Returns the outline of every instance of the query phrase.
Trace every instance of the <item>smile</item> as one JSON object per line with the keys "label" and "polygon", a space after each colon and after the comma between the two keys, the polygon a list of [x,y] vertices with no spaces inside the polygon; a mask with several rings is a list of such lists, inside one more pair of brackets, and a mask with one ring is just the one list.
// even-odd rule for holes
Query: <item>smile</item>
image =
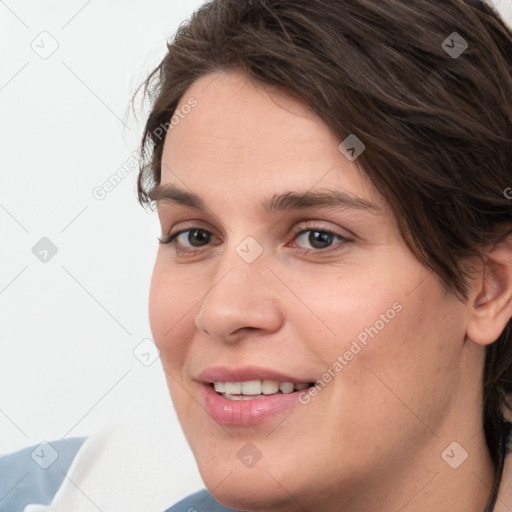
{"label": "smile", "polygon": [[241,382],[214,382],[213,384],[215,391],[225,398],[232,400],[246,400],[257,399],[263,396],[274,395],[278,393],[288,394],[306,389],[314,384],[304,383],[280,382],[272,380],[252,380]]}
{"label": "smile", "polygon": [[273,419],[280,414],[301,403],[299,398],[310,387],[314,385],[314,378],[311,373],[300,376],[292,373],[285,373],[277,369],[253,366],[245,366],[235,367],[227,364],[223,366],[212,366],[198,373],[194,378],[200,386],[201,401],[209,416],[219,424],[229,426],[249,426],[264,423]]}

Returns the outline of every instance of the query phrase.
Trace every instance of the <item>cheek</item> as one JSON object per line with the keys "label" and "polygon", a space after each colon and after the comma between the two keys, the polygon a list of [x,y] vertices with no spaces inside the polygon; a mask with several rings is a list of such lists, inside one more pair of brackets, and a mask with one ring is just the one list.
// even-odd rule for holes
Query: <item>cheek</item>
{"label": "cheek", "polygon": [[188,341],[191,337],[195,326],[192,316],[196,310],[198,301],[202,295],[198,292],[196,294],[190,282],[179,278],[179,274],[176,270],[172,272],[163,270],[163,266],[157,258],[151,281],[149,297],[149,319],[154,341],[160,352],[160,356],[165,369],[174,373],[182,365],[187,353]]}
{"label": "cheek", "polygon": [[[190,341],[194,334],[195,326],[193,315],[197,313],[197,303],[201,295],[195,292],[190,280],[186,281],[179,278],[179,271],[165,269],[158,258],[152,276],[149,297],[149,320],[154,341],[160,352],[160,358],[173,406],[181,424],[186,426],[195,412],[195,402],[190,400],[190,395],[184,373],[184,366],[189,354],[191,345]],[[189,434],[190,428],[185,428],[185,434]]]}
{"label": "cheek", "polygon": [[[400,303],[401,308],[388,323],[376,321],[389,305],[388,300],[384,300],[376,309],[372,306],[372,316],[364,318],[368,322],[355,338],[356,342],[361,333],[365,333],[366,344],[358,343],[362,350],[344,367],[336,386],[336,400],[354,411],[367,427],[368,443],[381,430],[389,438],[409,437],[403,442],[413,445],[426,435],[439,431],[444,421],[444,416],[459,389],[460,375],[458,367],[462,354],[464,335],[464,318],[463,307],[455,298],[444,296],[439,283],[428,283],[410,295],[396,291],[396,295],[389,298]],[[352,333],[358,330],[360,326],[354,326]]]}
{"label": "cheek", "polygon": [[298,303],[294,308],[287,306],[286,315],[290,320],[290,324],[298,326],[301,340],[321,355],[325,363],[332,363],[352,347],[354,352],[358,352],[358,347],[352,343],[357,342],[361,349],[369,347],[372,340],[382,337],[398,321],[404,310],[404,292],[405,284],[399,273],[389,264],[386,271],[364,268],[348,270],[340,267],[324,268],[319,267],[300,273],[300,279],[290,273],[285,278],[289,282],[295,282],[293,289],[295,295],[303,304]]}
{"label": "cheek", "polygon": [[458,387],[457,363],[461,357],[465,330],[463,305],[452,295],[446,295],[439,280],[415,262],[400,262],[400,268],[388,261],[384,263],[385,270],[363,276],[359,273],[330,278],[312,273],[300,281],[301,286],[294,289],[298,295],[305,298],[315,314],[304,314],[304,310],[295,310],[291,323],[297,325],[303,339],[313,348],[324,364],[323,379],[335,403],[345,411],[349,409],[360,418],[366,418],[369,432],[388,424],[391,413],[406,424],[418,422],[412,412],[438,425],[443,419],[437,415],[452,398]]}

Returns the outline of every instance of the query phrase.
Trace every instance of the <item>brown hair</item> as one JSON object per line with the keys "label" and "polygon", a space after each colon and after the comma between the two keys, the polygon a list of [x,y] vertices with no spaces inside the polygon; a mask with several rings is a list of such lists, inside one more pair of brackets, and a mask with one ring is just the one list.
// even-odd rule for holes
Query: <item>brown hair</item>
{"label": "brown hair", "polygon": [[[354,133],[367,147],[356,162],[390,204],[404,240],[420,262],[439,275],[448,290],[454,290],[462,300],[467,299],[467,271],[462,262],[512,232],[512,203],[502,191],[512,185],[512,33],[496,12],[481,0],[212,0],[195,12],[189,22],[180,26],[163,60],[142,85],[153,105],[142,138],[141,155],[142,161],[138,178],[138,200],[144,206],[152,204],[151,187],[161,181],[162,127],[167,126],[187,88],[199,77],[227,69],[242,69],[250,78],[287,88],[308,103],[341,140]],[[496,464],[505,393],[512,392],[512,333],[509,324],[495,343],[487,347],[483,379],[484,429],[490,452]],[[448,49],[463,49],[464,40],[468,45],[461,55],[451,53]]]}

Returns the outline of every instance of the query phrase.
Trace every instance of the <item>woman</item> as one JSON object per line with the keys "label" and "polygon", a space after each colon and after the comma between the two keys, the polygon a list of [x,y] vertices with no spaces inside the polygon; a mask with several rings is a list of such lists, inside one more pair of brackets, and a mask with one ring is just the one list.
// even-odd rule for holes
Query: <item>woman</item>
{"label": "woman", "polygon": [[[151,284],[149,314],[173,403],[207,489],[184,499],[168,511],[259,511],[500,512],[512,510],[512,459],[507,457],[511,418],[506,399],[512,390],[512,341],[509,325],[512,309],[512,32],[483,0],[215,0],[204,5],[178,32],[162,62],[145,84],[153,103],[144,134],[137,196],[143,205],[156,205],[162,232]],[[14,473],[16,461],[0,459],[1,510],[51,500],[83,440],[59,446],[61,461],[37,474],[31,489],[44,496],[31,499],[11,492],[25,472]],[[16,458],[20,462],[45,455],[39,448]]]}
{"label": "woman", "polygon": [[512,351],[509,322],[512,312],[512,204],[506,191],[512,184],[512,33],[483,0],[372,0],[213,0],[196,12],[168,46],[168,53],[145,84],[153,103],[145,129],[138,189],[140,203],[157,207],[162,233],[151,284],[149,319],[166,374],[171,398],[207,489],[168,510],[338,511],[510,511],[509,482],[502,476],[510,423],[506,419],[506,395],[511,391]]}

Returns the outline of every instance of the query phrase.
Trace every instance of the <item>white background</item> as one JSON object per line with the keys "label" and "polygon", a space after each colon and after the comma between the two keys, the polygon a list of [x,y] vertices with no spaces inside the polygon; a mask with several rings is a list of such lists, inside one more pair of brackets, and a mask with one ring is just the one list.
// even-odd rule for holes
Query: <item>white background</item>
{"label": "white background", "polygon": [[[127,162],[139,143],[143,123],[130,114],[129,103],[135,89],[166,53],[165,42],[202,2],[198,0],[65,1],[7,0],[0,2],[0,47],[3,53],[0,74],[0,454],[65,437],[88,436],[110,425],[139,424],[140,438],[134,441],[148,447],[148,453],[158,453],[159,445],[172,445],[174,478],[169,483],[177,499],[203,486],[173,410],[160,361],[145,367],[132,352],[144,338],[152,338],[148,318],[149,284],[160,232],[157,214],[143,209],[136,200],[136,168],[101,201],[94,198],[92,192]],[[31,251],[42,237],[49,237],[59,252],[44,264]],[[57,43],[58,49],[44,60],[30,46],[47,50]]]}
{"label": "white background", "polygon": [[[156,214],[144,210],[136,201],[136,168],[101,201],[91,193],[129,160],[139,141],[143,122],[129,114],[129,101],[138,84],[156,66],[165,52],[165,42],[202,2],[198,0],[66,1],[6,0],[0,2],[0,47],[3,51],[0,72],[1,125],[0,134],[0,453],[60,438],[87,435],[106,425],[136,421],[158,423],[166,434],[154,443],[172,443],[184,475],[192,475],[190,487],[200,487],[195,465],[174,414],[159,359],[147,367],[132,354],[135,348],[144,338],[151,338],[147,309],[150,278],[160,232]],[[31,251],[42,237],[48,237],[59,251],[44,264]],[[512,0],[495,1],[512,25]],[[58,44],[57,50],[47,58],[41,58],[31,46],[43,53]]]}

